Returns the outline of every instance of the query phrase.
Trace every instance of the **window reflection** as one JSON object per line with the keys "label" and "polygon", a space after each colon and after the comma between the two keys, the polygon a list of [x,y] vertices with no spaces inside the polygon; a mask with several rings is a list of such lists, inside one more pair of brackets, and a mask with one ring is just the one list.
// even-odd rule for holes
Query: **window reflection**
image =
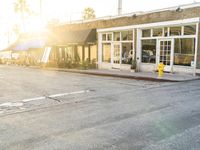
{"label": "window reflection", "polygon": [[122,43],[122,57],[121,55],[122,60],[122,64],[131,64],[132,63],[133,53],[133,48],[132,43]]}
{"label": "window reflection", "polygon": [[106,34],[102,34],[102,40],[105,41],[106,41]]}
{"label": "window reflection", "polygon": [[176,36],[181,35],[182,28],[180,27],[170,27],[170,36]]}
{"label": "window reflection", "polygon": [[175,39],[174,52],[174,64],[176,65],[191,66],[192,61],[194,61],[195,45],[195,39],[193,38],[182,39],[178,38],[180,39]]}
{"label": "window reflection", "polygon": [[120,41],[120,32],[114,32],[114,41]]}
{"label": "window reflection", "polygon": [[67,48],[66,54],[67,60],[72,61],[73,59],[73,47],[70,46],[68,47]]}
{"label": "window reflection", "polygon": [[84,48],[84,57],[85,61],[89,60],[89,48],[90,47],[86,46]]}
{"label": "window reflection", "polygon": [[103,62],[107,62],[110,63],[111,61],[111,44],[107,43],[106,43],[102,45],[102,51],[103,49],[102,54],[102,60]]}
{"label": "window reflection", "polygon": [[153,36],[155,37],[159,36],[163,36],[163,29],[161,28],[155,28],[157,29],[153,29]]}
{"label": "window reflection", "polygon": [[156,40],[152,39],[154,40],[142,40],[142,62],[145,63],[155,63],[156,61]]}
{"label": "window reflection", "polygon": [[123,31],[121,32],[122,36],[122,40],[125,41],[130,40],[128,41],[133,40],[133,31]]}
{"label": "window reflection", "polygon": [[97,46],[96,45],[92,45],[91,47],[90,45],[90,57],[91,61],[96,62],[97,60],[97,55],[98,51],[97,50]]}
{"label": "window reflection", "polygon": [[77,49],[78,56],[80,59],[80,61],[83,61],[83,46],[78,46]]}
{"label": "window reflection", "polygon": [[146,30],[142,30],[142,37],[151,37],[151,30],[149,29],[144,29]]}
{"label": "window reflection", "polygon": [[196,25],[192,25],[188,26],[184,26],[184,35],[195,35],[196,33]]}
{"label": "window reflection", "polygon": [[107,41],[111,41],[112,39],[112,34],[107,34]]}

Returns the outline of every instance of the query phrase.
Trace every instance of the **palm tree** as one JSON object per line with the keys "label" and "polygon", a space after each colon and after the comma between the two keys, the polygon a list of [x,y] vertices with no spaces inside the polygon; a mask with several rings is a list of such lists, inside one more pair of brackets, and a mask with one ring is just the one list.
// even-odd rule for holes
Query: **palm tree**
{"label": "palm tree", "polygon": [[20,14],[20,16],[22,24],[22,30],[25,31],[25,17],[26,15],[30,15],[30,13],[31,13],[28,5],[26,1],[27,0],[16,0],[16,2],[14,4],[14,10],[15,12]]}

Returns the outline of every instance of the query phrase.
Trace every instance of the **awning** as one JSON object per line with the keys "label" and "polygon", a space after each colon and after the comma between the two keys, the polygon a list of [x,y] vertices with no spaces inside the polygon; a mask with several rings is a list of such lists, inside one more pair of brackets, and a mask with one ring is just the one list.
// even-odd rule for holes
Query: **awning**
{"label": "awning", "polygon": [[23,41],[25,42],[20,42],[15,45],[15,47],[13,47],[13,50],[18,51],[22,50],[26,50],[40,48],[44,47],[46,42],[45,41],[44,39],[30,39],[32,40]]}
{"label": "awning", "polygon": [[14,45],[16,46],[13,46],[12,50],[17,51],[21,51],[25,50],[34,49],[41,48],[45,46],[46,42],[44,39],[30,39],[32,40],[21,41],[23,42],[18,42]]}
{"label": "awning", "polygon": [[48,44],[59,45],[76,44],[93,43],[95,43],[97,39],[96,36],[96,29],[88,29],[86,30],[70,31],[68,31],[60,33],[55,33],[56,35],[54,36],[53,34],[53,38],[49,41],[52,41]]}
{"label": "awning", "polygon": [[50,31],[46,30],[42,32],[28,33],[21,33],[18,38],[15,42],[9,45],[8,46],[4,51],[24,51],[32,49],[36,49],[43,48],[46,46],[48,37],[49,36],[49,32]]}

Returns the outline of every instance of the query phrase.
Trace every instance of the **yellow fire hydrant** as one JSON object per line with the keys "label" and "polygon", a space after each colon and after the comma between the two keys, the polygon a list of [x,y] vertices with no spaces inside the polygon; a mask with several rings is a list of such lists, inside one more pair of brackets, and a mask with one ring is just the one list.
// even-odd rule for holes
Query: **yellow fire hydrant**
{"label": "yellow fire hydrant", "polygon": [[164,69],[165,65],[163,63],[159,63],[158,68],[158,77],[162,77],[164,73]]}

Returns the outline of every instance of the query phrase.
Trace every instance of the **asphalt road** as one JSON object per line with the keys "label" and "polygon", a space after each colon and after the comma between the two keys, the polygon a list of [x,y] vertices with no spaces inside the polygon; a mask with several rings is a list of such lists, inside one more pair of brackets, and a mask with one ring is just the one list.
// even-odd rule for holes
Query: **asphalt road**
{"label": "asphalt road", "polygon": [[21,67],[5,66],[0,66],[0,150],[60,150],[60,149],[67,150],[100,150],[104,149],[109,150],[200,150],[200,80],[187,82],[175,83],[164,83],[105,77],[83,75],[63,72],[46,71]]}

